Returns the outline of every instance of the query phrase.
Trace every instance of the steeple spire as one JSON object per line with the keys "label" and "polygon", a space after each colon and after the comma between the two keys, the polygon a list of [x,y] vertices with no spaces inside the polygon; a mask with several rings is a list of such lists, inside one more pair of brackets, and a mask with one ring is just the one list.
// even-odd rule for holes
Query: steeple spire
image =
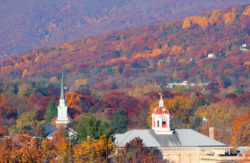
{"label": "steeple spire", "polygon": [[64,76],[62,71],[61,85],[61,88],[60,99],[63,99],[64,101]]}
{"label": "steeple spire", "polygon": [[162,93],[159,93],[160,96],[159,107],[164,107],[164,102],[162,97]]}
{"label": "steeple spire", "polygon": [[58,116],[56,122],[56,127],[58,128],[66,125],[70,122],[68,118],[67,112],[67,108],[65,100],[64,91],[64,79],[63,74],[62,72],[61,86],[61,90],[60,94],[59,105],[57,109],[58,109]]}

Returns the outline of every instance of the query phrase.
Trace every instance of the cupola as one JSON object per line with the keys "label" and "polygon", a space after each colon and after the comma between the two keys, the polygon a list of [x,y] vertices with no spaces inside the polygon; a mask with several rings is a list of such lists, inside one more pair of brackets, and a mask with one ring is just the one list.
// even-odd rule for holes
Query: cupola
{"label": "cupola", "polygon": [[171,118],[169,110],[164,106],[164,103],[161,92],[160,94],[160,97],[159,106],[155,108],[152,114],[152,128],[155,132],[157,134],[171,134],[174,132],[172,131],[171,130]]}

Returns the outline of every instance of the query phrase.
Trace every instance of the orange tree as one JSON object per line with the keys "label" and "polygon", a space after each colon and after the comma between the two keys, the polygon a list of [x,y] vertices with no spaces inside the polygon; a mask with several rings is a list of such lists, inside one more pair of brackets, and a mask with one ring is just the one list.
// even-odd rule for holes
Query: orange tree
{"label": "orange tree", "polygon": [[74,157],[76,162],[103,162],[107,161],[109,155],[113,153],[116,149],[116,145],[113,144],[111,138],[107,138],[104,134],[103,136],[100,136],[100,138],[95,140],[90,140],[92,139],[88,137],[87,140],[77,145],[73,148],[74,152]]}
{"label": "orange tree", "polygon": [[233,124],[233,131],[231,137],[231,144],[234,145],[248,146],[250,145],[249,141],[250,142],[249,138],[250,136],[250,108],[247,108],[245,112],[239,116],[234,119]]}

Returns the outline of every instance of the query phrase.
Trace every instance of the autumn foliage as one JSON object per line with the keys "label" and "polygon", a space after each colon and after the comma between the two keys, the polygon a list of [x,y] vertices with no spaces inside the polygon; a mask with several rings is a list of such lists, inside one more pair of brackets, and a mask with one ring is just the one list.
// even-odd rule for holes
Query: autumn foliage
{"label": "autumn foliage", "polygon": [[[6,151],[1,150],[2,158],[10,159],[15,154],[17,159],[32,159],[37,158],[45,160],[57,156],[60,161],[71,161],[75,159],[87,159],[85,155],[91,155],[91,159],[101,161],[108,159],[108,155],[112,153],[115,147],[111,146],[111,140],[101,135],[105,134],[109,136],[116,132],[123,132],[135,128],[150,128],[152,111],[158,104],[159,98],[158,93],[163,92],[164,104],[171,112],[172,128],[192,128],[206,134],[209,127],[216,127],[216,133],[215,138],[225,143],[237,146],[242,145],[249,145],[249,101],[250,97],[249,88],[249,51],[240,50],[241,44],[249,44],[248,30],[249,18],[249,4],[223,10],[216,10],[202,15],[190,17],[182,21],[178,21],[122,31],[87,38],[71,43],[29,51],[19,56],[14,56],[0,62],[0,136],[23,134],[46,123],[54,123],[56,116],[55,110],[59,99],[61,70],[66,73],[65,84],[68,88],[65,92],[66,103],[68,107],[68,114],[71,120],[71,126],[79,129],[82,133],[81,142],[75,146],[63,136],[52,141],[45,139],[41,141],[28,140],[28,135],[18,142],[25,142],[26,146],[16,146],[14,142],[8,139],[4,140]],[[165,87],[170,83],[181,82],[186,80],[195,86],[177,86],[173,88]],[[131,157],[125,156],[126,152],[133,149],[129,149],[121,154],[121,159],[136,160],[137,154]],[[135,140],[139,147],[138,158],[145,154],[139,140]],[[56,151],[50,155],[45,155],[47,150]],[[205,125],[201,119],[205,116],[208,120]],[[214,54],[215,58],[207,58],[210,53]],[[53,115],[51,111],[51,102],[54,108]],[[82,125],[81,122],[88,122],[87,126]],[[39,152],[29,153],[33,150],[41,151]],[[91,133],[91,139],[86,137]],[[148,150],[146,154],[152,155]]]}
{"label": "autumn foliage", "polygon": [[143,140],[138,137],[136,137],[126,144],[124,148],[118,149],[115,160],[117,162],[126,162],[130,163],[145,162],[154,162],[158,163],[163,162],[163,161],[160,154],[159,156],[156,150],[155,152],[153,149],[144,148]]}
{"label": "autumn foliage", "polygon": [[116,147],[112,142],[111,138],[107,139],[105,135],[101,136],[99,139],[93,140],[89,138],[84,142],[73,146],[71,142],[64,136],[63,129],[62,131],[57,132],[55,136],[52,140],[45,138],[43,139],[35,138],[27,134],[22,134],[16,137],[15,142],[10,138],[6,138],[2,140],[0,148],[0,162],[45,162],[53,161],[60,162],[103,162],[107,161],[108,157],[115,151]]}

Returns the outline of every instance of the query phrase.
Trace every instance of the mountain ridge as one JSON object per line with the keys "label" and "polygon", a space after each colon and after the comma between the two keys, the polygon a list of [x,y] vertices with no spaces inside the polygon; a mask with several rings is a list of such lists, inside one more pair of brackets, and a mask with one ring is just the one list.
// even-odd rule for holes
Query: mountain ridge
{"label": "mountain ridge", "polygon": [[1,58],[5,58],[11,55],[21,53],[34,48],[38,48],[42,46],[54,45],[70,41],[78,40],[83,37],[91,36],[104,33],[110,31],[138,27],[158,23],[162,23],[167,21],[184,19],[187,16],[195,15],[215,9],[219,9],[247,2],[243,0],[235,1],[230,0],[225,3],[225,0],[208,0],[210,1],[198,0],[195,1],[191,0],[182,1],[162,0],[154,1],[150,0],[144,1],[137,1],[133,0],[127,1],[123,0],[115,1],[116,0],[101,1],[85,0],[84,2],[77,0],[73,1],[19,1],[16,4],[11,1],[5,1],[0,7],[1,14],[0,15],[1,20],[0,25],[1,26],[0,33],[0,53]]}
{"label": "mountain ridge", "polygon": [[[98,87],[94,85],[100,81],[104,83],[120,83],[119,87],[130,81],[145,78],[145,82],[152,81],[162,82],[163,85],[169,82],[186,80],[193,81],[202,81],[207,82],[213,79],[224,80],[225,76],[234,84],[242,85],[248,85],[243,79],[248,79],[249,63],[249,51],[243,52],[239,49],[242,44],[249,44],[248,30],[249,22],[249,5],[230,8],[223,10],[215,10],[206,14],[187,18],[183,21],[171,22],[139,28],[115,32],[93,37],[85,38],[75,42],[34,50],[19,56],[15,56],[11,58],[0,62],[1,72],[2,79],[39,79],[44,78],[47,80],[55,76],[59,78],[61,71],[65,71],[70,76],[70,83],[79,80],[84,83],[97,88]],[[207,57],[211,53],[215,54],[216,59],[210,59]],[[72,83],[72,89],[75,87]],[[238,78],[240,74],[242,78]]]}

